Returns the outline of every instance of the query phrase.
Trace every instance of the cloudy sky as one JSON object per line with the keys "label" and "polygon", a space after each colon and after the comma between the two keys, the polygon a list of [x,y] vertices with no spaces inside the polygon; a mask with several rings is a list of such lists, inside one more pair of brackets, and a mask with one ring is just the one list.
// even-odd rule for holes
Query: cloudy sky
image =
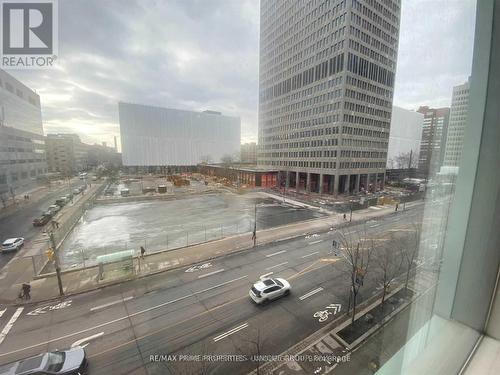
{"label": "cloudy sky", "polygon": [[[257,140],[259,16],[259,4],[257,0],[152,0],[147,1],[115,0],[59,0],[59,57],[56,69],[39,71],[8,71],[40,94],[45,133],[64,132],[77,132],[85,142],[113,142],[113,136],[119,136],[118,101],[123,101],[192,110],[210,109],[242,117],[242,142]],[[464,82],[470,73],[474,25],[475,0],[403,0],[399,55],[394,104],[413,110],[420,105],[445,106],[450,104],[452,86]]]}

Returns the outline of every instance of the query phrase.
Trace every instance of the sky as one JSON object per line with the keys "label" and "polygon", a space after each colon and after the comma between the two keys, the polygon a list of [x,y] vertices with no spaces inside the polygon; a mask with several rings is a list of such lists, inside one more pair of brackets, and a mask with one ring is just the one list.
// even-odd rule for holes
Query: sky
{"label": "sky", "polygon": [[[118,0],[59,0],[59,55],[55,68],[43,70],[8,70],[11,74],[40,95],[45,133],[69,132],[79,134],[84,142],[113,144],[113,136],[119,137],[118,101],[198,111],[210,109],[241,118],[241,143],[257,141],[258,111],[259,4],[257,0],[153,0],[146,1]],[[452,86],[463,83],[470,74],[474,28],[475,0],[403,0],[398,61],[395,89],[394,104],[409,109],[417,109],[419,105],[450,106]]]}

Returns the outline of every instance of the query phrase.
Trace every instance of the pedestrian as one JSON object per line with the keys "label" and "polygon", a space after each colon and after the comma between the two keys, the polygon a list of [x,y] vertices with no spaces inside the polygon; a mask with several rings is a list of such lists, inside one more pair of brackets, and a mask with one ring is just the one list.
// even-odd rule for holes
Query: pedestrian
{"label": "pedestrian", "polygon": [[29,300],[31,298],[30,295],[31,285],[30,287],[29,281],[28,283],[24,283],[22,284],[23,294],[24,299]]}
{"label": "pedestrian", "polygon": [[141,254],[141,258],[144,259],[145,254],[146,250],[145,249],[142,245],[140,248]]}
{"label": "pedestrian", "polygon": [[396,202],[395,211],[398,211],[399,204],[397,203]]}
{"label": "pedestrian", "polygon": [[347,220],[346,217],[346,213],[343,214],[343,219],[346,220]]}

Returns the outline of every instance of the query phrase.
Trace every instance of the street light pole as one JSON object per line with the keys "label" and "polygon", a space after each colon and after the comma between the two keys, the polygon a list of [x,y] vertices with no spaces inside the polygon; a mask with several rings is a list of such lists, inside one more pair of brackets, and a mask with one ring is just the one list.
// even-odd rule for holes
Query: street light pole
{"label": "street light pole", "polygon": [[55,241],[53,232],[51,230],[50,234],[50,238],[52,249],[53,247],[55,266],[60,296],[63,296],[64,294],[62,283],[60,266],[59,261],[58,252]]}
{"label": "street light pole", "polygon": [[353,214],[352,200],[350,200],[350,217],[349,222],[352,222],[352,212]]}
{"label": "street light pole", "polygon": [[254,228],[252,237],[253,241],[253,245],[255,248],[256,244],[256,236],[257,220],[256,222],[257,216],[257,205],[255,202],[254,209]]}

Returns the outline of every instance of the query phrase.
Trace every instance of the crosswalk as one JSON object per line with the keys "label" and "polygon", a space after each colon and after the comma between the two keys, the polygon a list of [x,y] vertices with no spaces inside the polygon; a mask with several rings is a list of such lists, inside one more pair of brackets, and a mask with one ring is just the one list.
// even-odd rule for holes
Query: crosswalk
{"label": "crosswalk", "polygon": [[[1,332],[0,333],[0,346],[4,340],[23,311],[25,307],[18,307],[13,313],[10,317],[10,318],[4,326]],[[1,315],[0,317],[3,317],[7,311],[7,309],[5,309],[1,311]]]}

